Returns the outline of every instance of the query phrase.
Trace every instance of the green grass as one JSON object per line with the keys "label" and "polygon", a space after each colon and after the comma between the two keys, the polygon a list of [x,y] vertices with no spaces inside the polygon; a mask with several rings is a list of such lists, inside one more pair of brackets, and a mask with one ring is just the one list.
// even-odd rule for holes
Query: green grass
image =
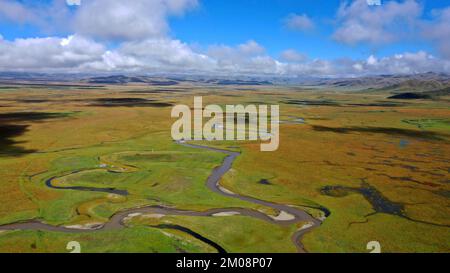
{"label": "green grass", "polygon": [[200,241],[193,238],[184,238],[180,236],[169,236],[161,230],[147,227],[135,227],[116,231],[99,231],[83,234],[73,234],[54,232],[32,231],[14,231],[5,233],[0,236],[0,253],[14,252],[29,253],[51,252],[54,253],[66,253],[71,252],[65,248],[70,241],[76,241],[80,243],[82,253],[134,253],[138,252],[145,253],[171,253],[183,251],[192,253],[199,252],[213,252],[214,249]]}
{"label": "green grass", "polygon": [[[238,253],[285,253],[296,252],[296,248],[290,238],[297,228],[295,225],[287,226],[281,226],[250,217],[242,216],[208,217],[176,216],[166,216],[160,220],[163,223],[174,223],[188,228],[217,243],[224,248],[227,252]],[[136,224],[144,224],[149,221],[155,222],[155,219],[149,220],[136,220]],[[157,223],[150,223],[154,225]]]}
{"label": "green grass", "polygon": [[[324,196],[319,189],[328,185],[359,187],[363,178],[391,201],[405,204],[406,214],[412,218],[435,223],[448,224],[449,198],[443,193],[448,192],[448,138],[431,140],[417,139],[412,135],[403,137],[361,130],[346,133],[315,131],[313,125],[329,128],[373,128],[420,129],[449,135],[448,105],[440,101],[407,102],[397,107],[365,106],[346,107],[281,105],[281,116],[304,118],[307,124],[281,124],[280,150],[270,153],[260,153],[258,142],[200,142],[203,144],[242,152],[229,172],[220,183],[234,192],[269,201],[298,206],[327,207],[332,215],[321,226],[305,236],[304,241],[307,250],[315,252],[366,252],[367,241],[379,240],[384,252],[446,252],[449,244],[448,228],[414,222],[393,215],[379,214],[366,218],[374,209],[359,193],[336,197]],[[2,98],[13,101],[36,96],[57,101],[33,105],[37,112],[62,113],[53,119],[22,122],[29,126],[23,134],[12,137],[11,146],[39,152],[0,158],[1,191],[0,224],[36,219],[55,225],[69,225],[108,221],[115,212],[146,205],[161,205],[190,210],[237,207],[261,209],[273,214],[277,212],[246,202],[216,194],[206,188],[205,183],[213,168],[220,165],[225,155],[220,153],[189,148],[175,144],[170,138],[170,108],[156,109],[149,107],[90,107],[71,100],[81,95],[73,90],[64,90],[65,102],[58,90],[50,91],[19,88],[10,92],[2,92]],[[214,250],[186,234],[170,230],[162,231],[146,227],[137,227],[114,231],[101,231],[84,234],[67,234],[31,231],[0,233],[0,252],[64,252],[68,241],[79,240],[85,252],[177,252],[180,246],[188,252],[210,252]],[[218,243],[230,252],[294,252],[295,248],[290,239],[297,225],[283,227],[252,218],[240,216],[214,218],[208,217],[168,216],[163,219],[189,228]],[[237,104],[244,102],[276,103],[288,100],[326,100],[347,103],[367,104],[385,99],[383,94],[348,94],[326,92],[291,92],[282,87],[273,90],[239,91],[239,97],[224,96],[228,91],[217,90],[204,97],[204,103]],[[129,196],[119,197],[104,193],[46,188],[45,181],[55,176],[59,186],[111,187],[128,190]],[[83,90],[83,100],[120,96],[128,87],[108,87],[107,91]],[[174,103],[191,104],[194,91],[169,98]],[[30,105],[16,102],[13,109],[1,108],[2,113],[28,111]],[[163,101],[160,94],[151,94],[144,97]],[[401,139],[408,141],[407,147],[398,148]],[[312,214],[321,215],[316,209],[304,208]],[[262,179],[268,179],[269,185],[257,183]]]}

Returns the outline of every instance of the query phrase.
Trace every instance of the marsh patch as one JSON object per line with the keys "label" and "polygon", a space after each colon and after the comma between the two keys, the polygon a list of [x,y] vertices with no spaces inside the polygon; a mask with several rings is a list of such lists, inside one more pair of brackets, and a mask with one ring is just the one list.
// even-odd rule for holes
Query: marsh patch
{"label": "marsh patch", "polygon": [[326,186],[321,189],[320,190],[321,194],[333,197],[344,197],[348,195],[349,193],[350,192],[348,187],[340,186]]}
{"label": "marsh patch", "polygon": [[261,179],[258,183],[262,185],[272,185],[272,184],[269,180],[265,179]]}
{"label": "marsh patch", "polygon": [[405,148],[410,144],[409,141],[402,139],[401,139],[399,143],[399,147],[401,148]]}
{"label": "marsh patch", "polygon": [[371,186],[367,183],[363,183],[360,188],[353,187],[339,186],[327,186],[323,187],[320,191],[323,195],[334,197],[344,197],[351,193],[357,193],[362,195],[371,205],[376,212],[377,213],[384,213],[399,216],[405,216],[404,211],[404,205],[399,203],[392,202],[384,196],[375,188]]}

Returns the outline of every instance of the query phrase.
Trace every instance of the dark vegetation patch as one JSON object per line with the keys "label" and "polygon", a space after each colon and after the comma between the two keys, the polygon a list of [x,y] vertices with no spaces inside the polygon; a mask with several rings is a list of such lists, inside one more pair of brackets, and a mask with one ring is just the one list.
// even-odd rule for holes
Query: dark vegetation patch
{"label": "dark vegetation patch", "polygon": [[354,103],[344,105],[346,106],[353,106],[370,107],[395,107],[404,106],[405,104],[397,102],[379,101],[380,102],[370,103]]}
{"label": "dark vegetation patch", "polygon": [[261,179],[258,183],[264,185],[272,185],[272,184],[269,180],[265,179]]}
{"label": "dark vegetation patch", "polygon": [[450,95],[450,87],[428,91],[422,92],[409,92],[399,93],[392,96],[388,97],[388,99],[403,99],[407,100],[420,99],[438,99],[441,97]]}
{"label": "dark vegetation patch", "polygon": [[286,104],[297,105],[316,106],[342,106],[342,105],[336,102],[328,100],[289,100],[285,102]]}
{"label": "dark vegetation patch", "polygon": [[443,137],[449,137],[446,135],[429,131],[422,131],[407,129],[396,128],[384,127],[357,127],[359,126],[351,127],[329,127],[317,125],[312,125],[313,130],[320,132],[329,132],[346,134],[353,133],[374,133],[391,135],[395,136],[416,138],[428,140],[443,140]]}
{"label": "dark vegetation patch", "polygon": [[272,85],[272,83],[268,81],[264,81],[246,80],[210,80],[206,82],[209,83],[213,83],[219,85],[238,85],[242,86],[249,85],[256,85],[254,86],[263,85]]}
{"label": "dark vegetation patch", "polygon": [[398,94],[388,97],[388,99],[429,99],[433,98],[431,96],[426,94],[418,93],[406,92],[408,93],[402,93]]}
{"label": "dark vegetation patch", "polygon": [[179,89],[158,89],[154,90],[141,90],[127,91],[123,93],[136,94],[152,94],[169,93],[175,93],[184,92],[187,90]]}
{"label": "dark vegetation patch", "polygon": [[404,208],[403,204],[393,202],[388,199],[384,196],[375,188],[366,183],[364,183],[358,188],[337,185],[339,186],[325,186],[319,191],[324,195],[335,197],[337,198],[346,196],[351,193],[357,193],[362,195],[372,206],[376,213],[384,213],[399,216],[404,216]]}
{"label": "dark vegetation patch", "polygon": [[284,103],[292,105],[315,106],[319,106],[342,107],[353,107],[357,106],[362,107],[396,107],[406,105],[403,103],[387,101],[380,101],[372,103],[340,103],[335,101],[329,100],[288,100],[283,102]]}
{"label": "dark vegetation patch", "polygon": [[450,191],[446,190],[438,190],[433,192],[436,194],[444,197],[445,197],[450,199]]}
{"label": "dark vegetation patch", "polygon": [[[375,212],[369,214],[365,216],[367,217],[379,213],[383,213],[392,215],[400,217],[414,222],[431,225],[445,227],[449,227],[449,225],[437,223],[429,222],[422,220],[415,219],[411,218],[406,214],[405,209],[405,204],[400,203],[391,201],[375,188],[366,182],[363,182],[360,187],[349,187],[337,185],[338,186],[325,186],[319,191],[324,195],[335,197],[343,197],[349,194],[354,193],[360,194],[370,203],[372,207]],[[367,219],[363,222],[353,222],[349,225],[356,223],[367,223]]]}
{"label": "dark vegetation patch", "polygon": [[344,197],[348,195],[349,193],[349,191],[347,187],[341,186],[325,186],[320,190],[321,194],[333,197]]}
{"label": "dark vegetation patch", "polygon": [[91,106],[110,107],[164,107],[168,107],[173,106],[173,104],[164,102],[160,102],[153,100],[146,99],[140,98],[98,98],[100,99],[95,99]]}
{"label": "dark vegetation patch", "polygon": [[50,101],[51,100],[41,99],[25,99],[21,100],[17,100],[17,102],[24,103],[45,103]]}

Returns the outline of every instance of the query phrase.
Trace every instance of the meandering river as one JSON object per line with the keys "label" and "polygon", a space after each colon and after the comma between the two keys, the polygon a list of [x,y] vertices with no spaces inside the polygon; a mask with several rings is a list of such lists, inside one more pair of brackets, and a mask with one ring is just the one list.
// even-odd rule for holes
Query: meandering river
{"label": "meandering river", "polygon": [[[320,225],[321,221],[302,210],[292,206],[270,202],[233,192],[219,185],[220,180],[231,168],[233,163],[240,153],[227,150],[192,144],[177,142],[178,144],[190,148],[208,150],[225,154],[227,155],[221,165],[213,170],[206,182],[206,186],[213,192],[232,198],[236,198],[248,202],[272,208],[280,212],[278,216],[270,216],[262,212],[256,210],[244,208],[224,208],[212,209],[205,211],[193,211],[183,210],[160,206],[151,206],[129,209],[114,214],[106,223],[85,227],[52,226],[44,223],[38,220],[33,220],[4,225],[0,226],[0,230],[40,230],[70,233],[83,233],[101,230],[114,230],[126,228],[125,219],[137,215],[145,214],[198,216],[209,217],[231,215],[240,215],[257,218],[274,224],[283,225],[292,225],[300,222],[304,222],[303,227],[297,230],[291,237],[293,243],[297,248],[298,252],[306,252],[301,240],[304,234],[310,231]],[[152,227],[158,228],[171,229],[176,229],[189,234],[194,237],[213,247],[219,252],[225,252],[225,249],[218,244],[187,228],[175,225],[160,225]],[[112,192],[120,194],[125,192],[119,192],[115,189],[104,189],[76,187],[57,187],[51,184],[54,177],[46,181],[46,185],[51,188],[59,190],[75,190]]]}

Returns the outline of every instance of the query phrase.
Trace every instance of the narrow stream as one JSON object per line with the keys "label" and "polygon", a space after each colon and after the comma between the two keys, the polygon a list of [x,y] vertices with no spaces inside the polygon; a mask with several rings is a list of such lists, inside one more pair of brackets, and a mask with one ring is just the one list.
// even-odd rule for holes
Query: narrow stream
{"label": "narrow stream", "polygon": [[[150,206],[125,210],[114,214],[106,223],[85,228],[75,228],[63,226],[54,226],[43,223],[37,220],[24,221],[0,226],[0,230],[40,230],[69,233],[83,233],[104,230],[114,230],[126,228],[124,220],[131,215],[135,215],[151,213],[155,214],[170,215],[199,216],[208,217],[215,216],[219,214],[242,215],[259,219],[275,224],[282,225],[289,225],[304,221],[305,225],[294,233],[291,238],[293,243],[297,248],[298,252],[306,252],[301,241],[303,235],[321,224],[321,222],[302,210],[288,205],[274,203],[235,193],[221,187],[219,183],[221,179],[231,168],[233,163],[240,153],[210,147],[178,142],[178,144],[191,148],[208,150],[222,153],[227,155],[221,165],[213,170],[206,182],[206,186],[213,192],[232,198],[236,198],[248,202],[272,208],[280,212],[278,217],[269,216],[257,210],[242,208],[227,208],[211,209],[203,212],[183,210],[159,206]],[[175,229],[184,232],[204,242],[213,247],[219,252],[227,252],[220,245],[187,228],[176,225],[159,225],[154,228]],[[128,192],[110,188],[72,187],[57,187],[51,184],[55,177],[46,180],[46,185],[51,188],[61,190],[79,190],[112,193],[126,195]]]}

